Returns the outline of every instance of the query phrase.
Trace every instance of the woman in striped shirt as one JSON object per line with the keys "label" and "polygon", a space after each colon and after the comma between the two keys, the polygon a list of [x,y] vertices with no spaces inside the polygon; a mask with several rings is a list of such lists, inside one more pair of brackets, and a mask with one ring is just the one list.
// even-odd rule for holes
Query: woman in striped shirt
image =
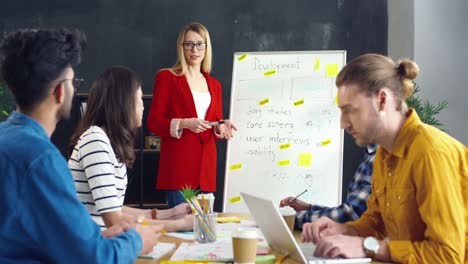
{"label": "woman in striped shirt", "polygon": [[[144,210],[123,206],[127,184],[127,166],[131,167],[135,159],[133,148],[136,129],[142,125],[143,106],[141,85],[135,73],[126,67],[114,66],[102,72],[93,83],[89,94],[86,111],[71,139],[71,154],[68,165],[73,175],[78,197],[88,210],[94,221],[104,229],[122,221],[131,222],[145,218],[151,222],[164,224],[164,228],[169,231],[184,230],[191,230],[193,226],[193,221],[188,204],[183,204],[167,210]],[[181,214],[181,218],[174,220],[160,220]]]}

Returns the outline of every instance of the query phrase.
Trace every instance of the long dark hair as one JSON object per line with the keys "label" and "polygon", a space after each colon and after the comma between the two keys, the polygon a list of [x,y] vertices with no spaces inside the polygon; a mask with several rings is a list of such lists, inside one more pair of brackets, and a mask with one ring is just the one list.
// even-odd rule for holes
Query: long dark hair
{"label": "long dark hair", "polygon": [[124,163],[130,168],[135,160],[134,147],[134,140],[136,133],[136,120],[135,101],[136,93],[139,88],[141,83],[137,76],[131,69],[121,66],[114,66],[101,73],[93,83],[91,87],[87,103],[86,111],[83,117],[71,138],[70,147],[70,155],[82,134],[91,126],[99,126],[104,130],[109,138],[115,153],[120,162]]}

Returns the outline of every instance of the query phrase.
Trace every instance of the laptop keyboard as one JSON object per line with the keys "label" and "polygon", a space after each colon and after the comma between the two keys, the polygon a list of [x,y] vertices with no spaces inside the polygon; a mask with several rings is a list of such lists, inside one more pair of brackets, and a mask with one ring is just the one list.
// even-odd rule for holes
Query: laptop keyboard
{"label": "laptop keyboard", "polygon": [[299,247],[301,251],[304,255],[307,260],[314,259],[319,259],[316,257],[314,257],[315,245],[311,243],[299,243]]}
{"label": "laptop keyboard", "polygon": [[334,263],[336,263],[340,260],[346,260],[342,258],[326,258],[316,257],[313,255],[315,251],[316,248],[314,244],[310,243],[299,243],[299,247],[302,252],[307,260],[310,262],[308,263],[323,263],[334,262],[333,260],[338,261]]}

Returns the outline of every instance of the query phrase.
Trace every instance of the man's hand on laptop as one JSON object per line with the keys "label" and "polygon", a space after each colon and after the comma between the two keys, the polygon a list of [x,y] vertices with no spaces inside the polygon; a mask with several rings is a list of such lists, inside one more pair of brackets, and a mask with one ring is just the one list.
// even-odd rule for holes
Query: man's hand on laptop
{"label": "man's hand on laptop", "polygon": [[294,197],[288,197],[286,198],[281,200],[280,205],[280,207],[289,206],[293,208],[294,210],[298,211],[309,210],[311,206],[311,205],[305,202],[298,199],[294,199]]}
{"label": "man's hand on laptop", "polygon": [[316,244],[324,237],[332,235],[336,235],[340,234],[357,236],[358,234],[356,230],[352,227],[348,225],[338,223],[334,221],[327,217],[321,217],[311,223],[306,223],[303,225],[302,238],[302,242],[311,242]]}
{"label": "man's hand on laptop", "polygon": [[330,235],[322,238],[316,245],[316,249],[313,255],[317,257],[328,258],[363,258],[367,256],[363,248],[363,242],[364,238],[355,236],[339,235]]}

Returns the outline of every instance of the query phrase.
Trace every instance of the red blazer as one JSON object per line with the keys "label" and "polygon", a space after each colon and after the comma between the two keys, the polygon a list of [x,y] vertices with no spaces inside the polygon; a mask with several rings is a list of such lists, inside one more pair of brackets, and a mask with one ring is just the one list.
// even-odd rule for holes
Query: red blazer
{"label": "red blazer", "polygon": [[[188,185],[194,188],[200,186],[201,190],[207,192],[216,192],[216,167],[217,153],[215,144],[216,138],[212,128],[201,133],[195,133],[185,128],[180,139],[175,138],[170,135],[170,123],[173,118],[192,118],[197,116],[194,100],[185,75],[177,76],[168,70],[162,70],[156,74],[152,101],[147,122],[149,130],[155,134],[161,137],[161,148],[158,174],[156,184],[156,189],[169,190],[179,190]],[[210,121],[222,120],[222,96],[220,83],[208,74],[204,72],[211,98],[211,102],[206,114],[205,120]]]}

